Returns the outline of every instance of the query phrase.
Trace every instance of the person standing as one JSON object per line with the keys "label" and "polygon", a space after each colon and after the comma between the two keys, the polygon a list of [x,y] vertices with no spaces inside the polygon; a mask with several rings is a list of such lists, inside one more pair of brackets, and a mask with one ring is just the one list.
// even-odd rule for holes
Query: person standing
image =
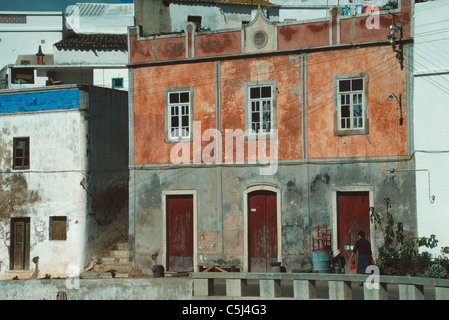
{"label": "person standing", "polygon": [[365,238],[365,234],[362,230],[358,234],[359,239],[357,241],[353,249],[350,259],[351,262],[354,263],[354,256],[357,251],[358,253],[358,261],[357,266],[360,274],[366,274],[366,269],[370,264],[374,264],[374,259],[373,261],[372,254],[371,245],[369,241]]}

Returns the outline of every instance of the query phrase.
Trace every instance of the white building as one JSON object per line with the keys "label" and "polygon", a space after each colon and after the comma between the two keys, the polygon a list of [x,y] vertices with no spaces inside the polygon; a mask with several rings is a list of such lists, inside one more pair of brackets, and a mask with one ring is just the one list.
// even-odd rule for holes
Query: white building
{"label": "white building", "polygon": [[355,7],[352,11],[348,9],[348,16],[357,13],[356,6],[382,7],[388,0],[381,0],[374,1],[366,0],[264,0],[250,1],[228,0],[229,1],[215,0],[206,1],[198,0],[175,0],[170,2],[170,19],[173,32],[182,32],[188,22],[194,22],[203,29],[208,30],[218,30],[225,29],[240,28],[242,24],[252,21],[256,14],[258,5],[263,7],[268,18],[272,21],[283,23],[303,21],[316,19],[331,18],[330,11],[333,7],[339,7],[343,14],[346,6]]}
{"label": "white building", "polygon": [[[69,11],[66,18],[59,21],[59,28],[69,28],[69,32],[58,38],[45,48],[38,45],[25,51],[14,50],[13,60],[0,71],[0,77],[3,81],[0,88],[28,88],[58,84],[72,84],[93,85],[120,90],[128,90],[128,71],[126,65],[128,61],[127,32],[128,26],[134,25],[133,4],[78,3],[68,7]],[[15,42],[11,43],[12,48],[23,40],[16,35]],[[42,52],[44,61],[40,62],[37,57],[38,52]]]}
{"label": "white building", "polygon": [[63,39],[65,30],[64,27],[64,17],[62,12],[38,12],[24,11],[18,12],[2,11],[0,14],[0,78],[0,88],[5,88],[8,80],[5,66],[11,64],[16,64],[19,55],[34,55],[38,52],[39,46],[44,54],[53,54],[53,44]]}
{"label": "white building", "polygon": [[127,92],[89,86],[64,85],[25,89],[0,90],[0,244],[0,279],[43,277],[48,274],[52,277],[71,275],[83,270],[92,257],[107,255],[110,244],[118,241],[127,231],[127,214],[128,174],[127,165],[128,121]]}
{"label": "white building", "polygon": [[[449,117],[449,22],[446,13],[449,8],[449,0],[441,0],[415,4],[415,17],[414,70],[414,147],[416,151],[416,168],[418,235],[428,237],[433,233],[439,241],[438,247],[431,251],[434,255],[439,255],[441,246],[449,246],[449,235],[448,231],[449,221],[449,165],[449,128],[447,124]],[[435,196],[434,201],[431,196]]]}
{"label": "white building", "polygon": [[0,11],[0,69],[7,64],[15,64],[19,54],[36,54],[40,45],[44,54],[50,54],[53,50],[53,44],[63,39],[64,27],[64,17],[62,12],[48,12],[16,11],[12,12],[8,11]]}

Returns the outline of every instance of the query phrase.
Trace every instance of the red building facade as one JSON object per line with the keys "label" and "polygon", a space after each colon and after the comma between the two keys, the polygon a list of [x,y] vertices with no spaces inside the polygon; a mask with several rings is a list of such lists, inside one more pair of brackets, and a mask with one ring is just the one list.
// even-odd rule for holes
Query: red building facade
{"label": "red building facade", "polygon": [[[414,168],[411,116],[413,109],[409,93],[411,89],[411,69],[412,23],[413,1],[402,1],[395,10],[349,16],[342,16],[340,8],[333,8],[329,18],[302,22],[271,22],[260,8],[254,20],[238,29],[215,31],[198,31],[193,23],[187,24],[183,33],[140,36],[138,28],[130,29],[129,38],[131,75],[132,79],[130,160],[130,239],[135,269],[149,274],[152,264],[163,264],[168,271],[199,270],[202,265],[219,264],[234,265],[242,271],[269,271],[271,262],[281,262],[287,271],[311,268],[312,241],[318,226],[328,226],[328,244],[333,251],[340,249],[346,254],[355,241],[357,232],[362,228],[374,245],[379,242],[369,222],[369,207],[380,207],[385,196],[402,204],[398,215],[410,235],[417,232],[413,172],[406,171]],[[395,49],[388,38],[393,22],[397,28]],[[401,172],[390,173],[392,168],[402,168]],[[395,99],[388,98],[401,96],[401,104]]]}

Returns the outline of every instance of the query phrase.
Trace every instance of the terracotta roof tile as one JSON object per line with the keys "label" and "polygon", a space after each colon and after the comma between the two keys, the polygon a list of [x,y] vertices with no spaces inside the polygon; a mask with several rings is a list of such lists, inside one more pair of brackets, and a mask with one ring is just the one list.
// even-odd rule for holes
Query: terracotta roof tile
{"label": "terracotta roof tile", "polygon": [[72,34],[54,45],[59,49],[67,48],[70,49],[75,49],[73,48],[88,50],[94,49],[101,50],[127,50],[127,34]]}

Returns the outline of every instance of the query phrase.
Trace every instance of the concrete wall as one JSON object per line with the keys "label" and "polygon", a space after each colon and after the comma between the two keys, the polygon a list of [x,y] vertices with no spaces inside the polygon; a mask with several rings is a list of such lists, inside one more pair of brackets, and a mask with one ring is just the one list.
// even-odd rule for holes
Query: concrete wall
{"label": "concrete wall", "polygon": [[90,218],[87,227],[87,235],[88,243],[86,257],[99,258],[109,254],[109,250],[118,242],[125,242],[128,238],[128,182],[129,178],[128,167],[128,92],[91,86],[88,88],[89,102],[89,119],[87,155],[89,176],[86,180],[86,191],[88,195],[88,202],[87,211]]}
{"label": "concrete wall", "polygon": [[[165,264],[164,257],[166,251],[163,231],[160,226],[164,224],[164,192],[171,191],[196,190],[198,194],[196,236],[198,240],[195,244],[198,254],[196,258],[199,264],[234,264],[243,271],[248,266],[245,221],[244,193],[251,185],[272,186],[280,190],[281,206],[279,214],[282,223],[277,227],[282,245],[278,248],[283,266],[290,272],[295,269],[312,269],[311,250],[311,237],[315,234],[317,225],[327,225],[333,235],[336,231],[336,203],[332,194],[338,190],[353,191],[372,191],[371,203],[377,210],[384,210],[383,199],[388,196],[395,205],[393,209],[396,218],[404,223],[404,229],[407,236],[414,236],[416,228],[415,216],[409,212],[415,212],[414,193],[415,178],[413,173],[402,173],[395,176],[381,174],[382,167],[397,164],[395,159],[377,159],[376,164],[368,159],[339,159],[328,164],[318,161],[310,163],[280,164],[276,174],[268,177],[259,176],[259,168],[252,166],[229,166],[210,168],[192,168],[164,170],[146,168],[133,172],[134,177],[130,182],[130,197],[134,203],[134,215],[130,217],[130,239],[134,245],[133,257],[136,268],[147,274],[151,274],[152,261],[150,257],[154,252],[159,254],[157,263]],[[383,240],[372,233],[373,248],[381,244]],[[401,164],[401,168],[414,168],[413,162]],[[334,240],[333,250],[338,249]]]}
{"label": "concrete wall", "polygon": [[73,279],[60,279],[38,280],[12,280],[0,282],[0,300],[56,300],[59,291],[66,292],[67,300],[188,300],[192,299],[193,291],[193,279],[183,278],[147,278],[145,279],[110,279],[106,280],[98,279],[79,279],[79,288],[75,287],[75,283]]}
{"label": "concrete wall", "polygon": [[[449,135],[449,130],[444,120],[449,117],[447,105],[449,74],[448,50],[449,46],[448,34],[445,30],[449,27],[449,22],[445,16],[445,9],[449,8],[449,1],[445,0],[437,2],[416,3],[415,26],[415,32],[416,38],[413,51],[414,65],[414,141],[416,153],[416,168],[426,170],[416,172],[417,190],[418,236],[429,236],[433,233],[440,242],[437,248],[431,251],[434,255],[440,255],[439,247],[449,245],[449,235],[446,227],[449,223],[449,200],[447,196],[449,189],[447,181],[449,174],[447,166],[449,159],[449,140],[442,138]],[[435,196],[433,205],[428,197]]]}

